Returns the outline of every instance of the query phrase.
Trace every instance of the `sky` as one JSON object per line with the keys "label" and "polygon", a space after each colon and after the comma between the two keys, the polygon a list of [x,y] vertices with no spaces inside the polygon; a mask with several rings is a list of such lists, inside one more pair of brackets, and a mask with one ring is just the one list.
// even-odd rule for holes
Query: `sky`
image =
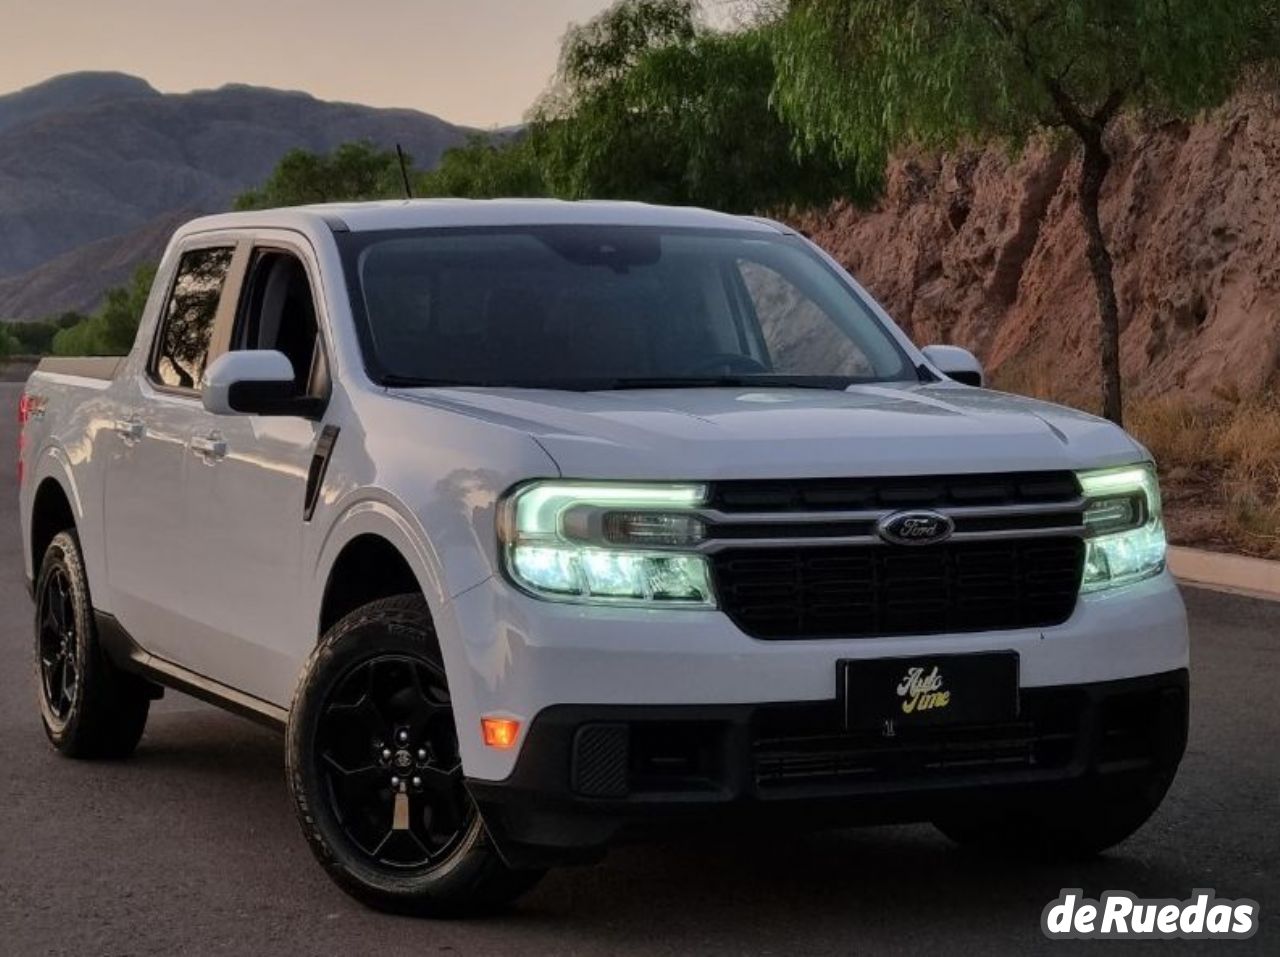
{"label": "sky", "polygon": [[453,122],[488,128],[518,122],[554,73],[560,38],[569,23],[585,21],[610,4],[605,0],[192,0],[0,0],[0,94],[25,87],[57,74],[79,70],[116,70],[140,76],[165,93],[211,88],[232,82],[306,91],[320,98],[423,110]]}

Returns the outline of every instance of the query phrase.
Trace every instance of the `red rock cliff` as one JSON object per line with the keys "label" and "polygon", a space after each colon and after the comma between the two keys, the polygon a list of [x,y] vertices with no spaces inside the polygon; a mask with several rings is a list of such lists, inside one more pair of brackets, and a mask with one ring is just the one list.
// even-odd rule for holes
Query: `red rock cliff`
{"label": "red rock cliff", "polygon": [[[1092,403],[1097,395],[1097,310],[1074,199],[1078,164],[1069,143],[1057,148],[1039,142],[1017,158],[996,147],[934,158],[902,157],[892,163],[886,195],[876,209],[864,212],[845,203],[797,218],[796,225],[838,256],[919,342],[953,342],[974,349],[1001,383]],[[1280,383],[1280,103],[1262,94],[1242,94],[1198,121],[1156,125],[1130,120],[1116,129],[1111,143],[1116,162],[1105,187],[1102,216],[1114,258],[1122,324],[1122,363],[1127,386],[1138,395],[1184,390],[1197,394],[1256,395]]]}

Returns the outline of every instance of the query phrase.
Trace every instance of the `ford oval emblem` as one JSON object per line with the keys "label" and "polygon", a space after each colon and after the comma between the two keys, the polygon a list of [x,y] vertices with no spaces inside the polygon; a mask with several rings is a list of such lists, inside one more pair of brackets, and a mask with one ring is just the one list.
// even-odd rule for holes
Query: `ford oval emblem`
{"label": "ford oval emblem", "polygon": [[889,543],[903,545],[924,545],[940,543],[950,538],[954,530],[954,522],[950,517],[934,511],[921,510],[897,512],[884,517],[877,523],[876,530],[881,539]]}

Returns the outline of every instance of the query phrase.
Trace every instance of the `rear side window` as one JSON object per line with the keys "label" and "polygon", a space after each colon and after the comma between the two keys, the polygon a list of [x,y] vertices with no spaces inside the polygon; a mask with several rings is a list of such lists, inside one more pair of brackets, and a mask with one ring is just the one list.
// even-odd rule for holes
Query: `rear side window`
{"label": "rear side window", "polygon": [[173,288],[164,312],[150,371],[156,383],[172,388],[194,390],[202,378],[207,363],[220,298],[234,253],[232,246],[189,251],[182,256]]}

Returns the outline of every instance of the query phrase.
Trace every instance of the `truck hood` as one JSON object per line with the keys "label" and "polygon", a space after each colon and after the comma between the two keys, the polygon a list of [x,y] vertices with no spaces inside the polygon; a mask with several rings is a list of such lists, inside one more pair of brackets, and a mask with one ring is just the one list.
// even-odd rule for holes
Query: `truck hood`
{"label": "truck hood", "polygon": [[1036,400],[949,383],[863,385],[844,390],[717,388],[577,392],[521,389],[463,389],[397,390],[393,395],[483,419],[526,432],[544,447],[567,478],[678,479],[835,477],[857,475],[897,475],[1090,468],[1131,463],[1147,453],[1124,432],[1105,420]]}

